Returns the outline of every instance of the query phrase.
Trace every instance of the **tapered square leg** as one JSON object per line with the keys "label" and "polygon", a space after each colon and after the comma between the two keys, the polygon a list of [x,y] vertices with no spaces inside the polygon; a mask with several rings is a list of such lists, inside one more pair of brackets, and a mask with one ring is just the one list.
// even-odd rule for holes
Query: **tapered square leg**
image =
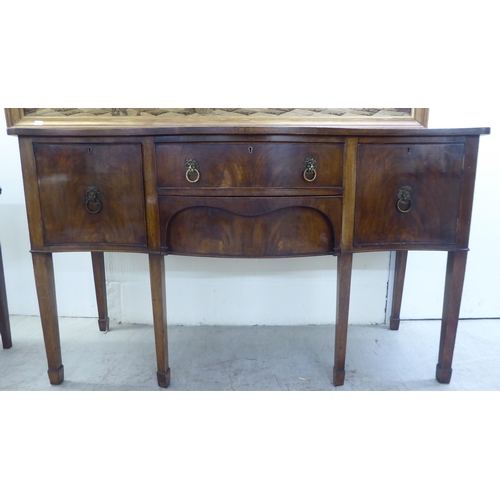
{"label": "tapered square leg", "polygon": [[8,349],[12,347],[12,341],[9,315],[7,297],[3,264],[2,254],[0,249],[0,333],[2,341],[2,345],[4,349]]}
{"label": "tapered square leg", "polygon": [[390,330],[398,330],[400,325],[400,314],[401,308],[405,276],[407,261],[408,251],[396,251],[396,255],[394,281],[392,303],[390,322]]}
{"label": "tapered square leg", "polygon": [[158,385],[163,388],[168,388],[170,381],[170,369],[168,365],[168,340],[167,329],[166,304],[165,268],[163,255],[155,254],[150,254],[149,257],[151,288],[153,311],[154,331],[157,361],[157,373]]}
{"label": "tapered square leg", "polygon": [[104,253],[100,252],[91,252],[92,265],[93,269],[95,287],[98,313],[98,323],[100,331],[107,332],[109,329],[109,322],[107,300],[106,285],[105,272]]}
{"label": "tapered square leg", "polygon": [[441,383],[450,383],[452,372],[452,363],[457,330],[466,267],[467,251],[448,252],[443,310],[438,361],[436,369],[436,379]]}
{"label": "tapered square leg", "polygon": [[32,253],[37,293],[44,340],[48,365],[48,375],[51,384],[57,385],[63,382],[64,378],[64,370],[62,362],[60,339],[57,308],[52,253]]}
{"label": "tapered square leg", "polygon": [[344,384],[345,376],[345,362],[349,311],[352,264],[353,254],[342,254],[338,257],[337,274],[337,294],[336,315],[335,338],[334,364],[333,377],[334,386],[340,386]]}

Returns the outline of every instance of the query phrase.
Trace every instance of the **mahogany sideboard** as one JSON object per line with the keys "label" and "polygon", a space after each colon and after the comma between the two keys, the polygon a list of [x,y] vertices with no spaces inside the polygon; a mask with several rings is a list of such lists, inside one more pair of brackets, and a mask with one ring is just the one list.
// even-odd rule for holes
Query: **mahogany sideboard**
{"label": "mahogany sideboard", "polygon": [[442,323],[436,380],[449,384],[467,256],[479,138],[490,129],[430,129],[415,127],[340,127],[318,124],[188,124],[108,125],[82,124],[75,126],[25,119],[8,127],[8,133],[19,137],[32,256],[51,385],[64,380],[52,256],[53,252],[91,251],[101,331],[108,328],[103,252],[141,252],[149,255],[158,384],[167,388],[171,377],[168,359],[164,257],[171,254],[219,257],[267,258],[330,255],[338,258],[333,384],[337,386],[344,384],[352,260],[354,252],[396,251],[396,268],[390,329],[398,329],[407,254],[409,250],[440,250],[448,253]]}

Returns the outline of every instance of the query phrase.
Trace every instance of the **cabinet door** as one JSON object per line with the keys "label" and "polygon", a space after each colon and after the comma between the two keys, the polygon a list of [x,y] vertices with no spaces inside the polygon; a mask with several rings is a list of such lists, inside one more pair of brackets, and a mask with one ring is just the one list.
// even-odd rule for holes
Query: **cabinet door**
{"label": "cabinet door", "polygon": [[464,144],[363,144],[359,145],[356,186],[355,230],[354,243],[357,247],[390,244],[419,244],[452,245],[456,243],[456,237],[464,152]]}
{"label": "cabinet door", "polygon": [[141,144],[54,144],[36,143],[34,147],[39,188],[39,193],[43,227],[44,241],[46,245],[83,244],[109,244],[143,246],[147,245],[144,192],[142,171]]}

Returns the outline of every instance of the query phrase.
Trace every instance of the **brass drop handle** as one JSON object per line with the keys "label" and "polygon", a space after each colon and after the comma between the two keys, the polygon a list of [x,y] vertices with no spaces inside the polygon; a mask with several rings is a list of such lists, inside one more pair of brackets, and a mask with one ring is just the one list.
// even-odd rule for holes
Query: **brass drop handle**
{"label": "brass drop handle", "polygon": [[199,165],[196,159],[190,158],[192,159],[187,159],[185,163],[186,171],[186,179],[191,183],[195,183],[199,181],[200,179]]}
{"label": "brass drop handle", "polygon": [[102,208],[101,198],[102,194],[100,190],[96,186],[91,186],[86,189],[85,196],[85,205],[88,212],[92,214],[96,214],[100,212]]}
{"label": "brass drop handle", "polygon": [[399,212],[403,213],[407,213],[411,211],[413,207],[413,201],[411,197],[413,193],[412,187],[408,186],[404,186],[399,189],[398,196],[398,200],[396,206]]}
{"label": "brass drop handle", "polygon": [[317,165],[316,161],[312,158],[306,158],[305,162],[304,163],[304,169],[303,176],[304,180],[308,182],[312,182],[316,179],[317,175]]}

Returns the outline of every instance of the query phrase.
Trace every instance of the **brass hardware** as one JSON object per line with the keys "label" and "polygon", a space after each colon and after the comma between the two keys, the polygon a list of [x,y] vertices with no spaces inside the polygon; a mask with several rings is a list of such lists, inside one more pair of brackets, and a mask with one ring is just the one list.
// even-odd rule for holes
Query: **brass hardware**
{"label": "brass hardware", "polygon": [[317,175],[317,165],[316,161],[312,158],[306,158],[305,162],[304,163],[304,167],[303,178],[308,182],[312,182],[316,179]]}
{"label": "brass hardware", "polygon": [[413,201],[411,197],[413,193],[411,186],[404,186],[399,189],[398,196],[398,200],[396,206],[399,212],[403,213],[407,213],[412,210],[413,206]]}
{"label": "brass hardware", "polygon": [[85,204],[87,211],[92,214],[96,214],[100,212],[102,208],[101,199],[101,191],[96,187],[87,187],[85,194],[86,201]]}
{"label": "brass hardware", "polygon": [[190,183],[194,183],[198,182],[200,178],[199,165],[196,159],[187,159],[185,165],[186,169],[186,178]]}
{"label": "brass hardware", "polygon": [[253,152],[253,147],[250,146],[249,148],[248,146],[248,150],[249,154],[252,154]]}

